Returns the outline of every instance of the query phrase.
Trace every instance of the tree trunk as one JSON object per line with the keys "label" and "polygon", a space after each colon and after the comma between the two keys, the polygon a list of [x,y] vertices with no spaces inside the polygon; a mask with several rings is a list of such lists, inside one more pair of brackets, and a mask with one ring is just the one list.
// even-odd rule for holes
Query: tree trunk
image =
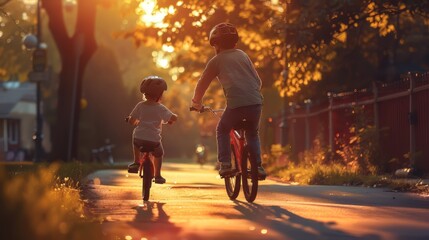
{"label": "tree trunk", "polygon": [[63,160],[68,161],[74,159],[78,159],[78,135],[80,112],[80,103],[82,88],[82,80],[87,64],[97,48],[94,35],[95,29],[95,18],[97,1],[92,1],[82,0],[77,2],[78,12],[75,32],[72,38],[68,36],[65,26],[62,9],[62,1],[42,0],[42,4],[49,17],[49,27],[58,48],[62,63],[58,93],[57,112],[57,118],[52,132],[53,146],[53,160]]}

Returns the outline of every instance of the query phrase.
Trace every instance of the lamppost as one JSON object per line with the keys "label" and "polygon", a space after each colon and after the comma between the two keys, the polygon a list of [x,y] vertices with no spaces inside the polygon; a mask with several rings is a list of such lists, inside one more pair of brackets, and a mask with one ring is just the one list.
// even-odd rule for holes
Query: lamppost
{"label": "lamppost", "polygon": [[41,19],[40,15],[41,7],[41,1],[37,0],[37,29],[36,36],[30,34],[25,36],[23,40],[23,45],[28,49],[34,49],[33,54],[32,62],[33,67],[33,71],[29,73],[29,80],[36,83],[36,129],[33,138],[35,145],[34,162],[41,162],[42,158],[43,150],[42,144],[43,138],[43,121],[41,111],[41,81],[46,80],[46,75],[45,71],[47,59],[46,46],[42,44],[41,37]]}
{"label": "lamppost", "polygon": [[[288,39],[287,32],[288,17],[287,12],[289,1],[290,0],[286,0],[284,4],[284,19],[285,23],[284,28],[284,41],[283,45],[284,57],[284,64],[282,74],[281,72],[282,78],[282,87],[285,88],[287,87],[289,70],[288,72],[288,62],[287,53],[288,45],[287,43]],[[288,112],[289,100],[285,92],[283,98],[282,120],[280,124],[282,130],[281,138],[281,142],[280,142],[282,146],[286,146],[289,142],[287,138],[287,118]]]}

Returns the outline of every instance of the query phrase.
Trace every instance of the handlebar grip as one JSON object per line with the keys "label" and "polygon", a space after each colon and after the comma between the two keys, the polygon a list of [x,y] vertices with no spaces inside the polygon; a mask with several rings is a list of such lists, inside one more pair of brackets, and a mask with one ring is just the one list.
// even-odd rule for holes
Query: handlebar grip
{"label": "handlebar grip", "polygon": [[192,107],[188,108],[191,110],[189,111],[195,111],[201,113],[207,112],[211,111],[211,108],[210,107],[202,106],[202,108],[200,109],[194,108],[196,107]]}
{"label": "handlebar grip", "polygon": [[193,111],[201,112],[202,111],[198,109],[193,107],[188,108],[190,109],[188,110]]}

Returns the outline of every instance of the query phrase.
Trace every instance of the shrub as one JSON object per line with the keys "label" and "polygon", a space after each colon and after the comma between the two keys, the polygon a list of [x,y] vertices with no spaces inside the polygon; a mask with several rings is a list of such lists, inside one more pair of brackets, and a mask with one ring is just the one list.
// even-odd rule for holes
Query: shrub
{"label": "shrub", "polygon": [[84,203],[80,198],[80,194],[75,182],[68,178],[60,178],[56,176],[59,166],[57,163],[46,167],[41,167],[34,172],[29,172],[11,177],[7,177],[3,169],[0,168],[0,210],[1,214],[0,223],[0,235],[9,239],[101,239],[99,224],[94,222],[84,214]]}

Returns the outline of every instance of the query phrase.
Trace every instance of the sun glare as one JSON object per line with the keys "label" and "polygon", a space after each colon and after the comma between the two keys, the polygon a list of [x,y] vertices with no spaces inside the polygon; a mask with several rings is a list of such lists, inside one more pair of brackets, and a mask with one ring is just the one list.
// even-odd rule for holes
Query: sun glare
{"label": "sun glare", "polygon": [[171,6],[167,8],[161,8],[159,9],[157,5],[157,0],[145,0],[141,2],[140,3],[136,11],[137,14],[140,15],[140,22],[144,24],[145,26],[152,27],[163,28],[167,26],[167,24],[163,22],[164,18],[169,14],[173,14],[175,11],[175,7]]}
{"label": "sun glare", "polygon": [[37,0],[23,0],[24,5],[25,4],[29,4],[32,5],[36,4]]}
{"label": "sun glare", "polygon": [[[165,17],[176,13],[176,9],[175,6],[171,5],[165,8],[159,8],[157,0],[141,0],[136,10],[136,13],[139,17],[139,23],[146,27],[151,27],[159,29],[157,33],[160,37],[167,31],[168,23],[164,22]],[[171,61],[175,58],[176,54],[175,53],[176,49],[171,43],[171,38],[166,38],[167,43],[162,44],[160,49],[152,52],[153,60],[157,67],[163,69],[168,69],[169,74],[172,80],[174,81],[178,80],[180,74],[185,71],[185,67],[177,67],[171,65]],[[182,23],[175,21],[177,22],[172,23],[172,27],[171,31],[175,32],[182,27]],[[198,16],[203,12],[194,10],[193,15]],[[175,5],[179,7],[185,3],[183,1],[179,1]]]}

